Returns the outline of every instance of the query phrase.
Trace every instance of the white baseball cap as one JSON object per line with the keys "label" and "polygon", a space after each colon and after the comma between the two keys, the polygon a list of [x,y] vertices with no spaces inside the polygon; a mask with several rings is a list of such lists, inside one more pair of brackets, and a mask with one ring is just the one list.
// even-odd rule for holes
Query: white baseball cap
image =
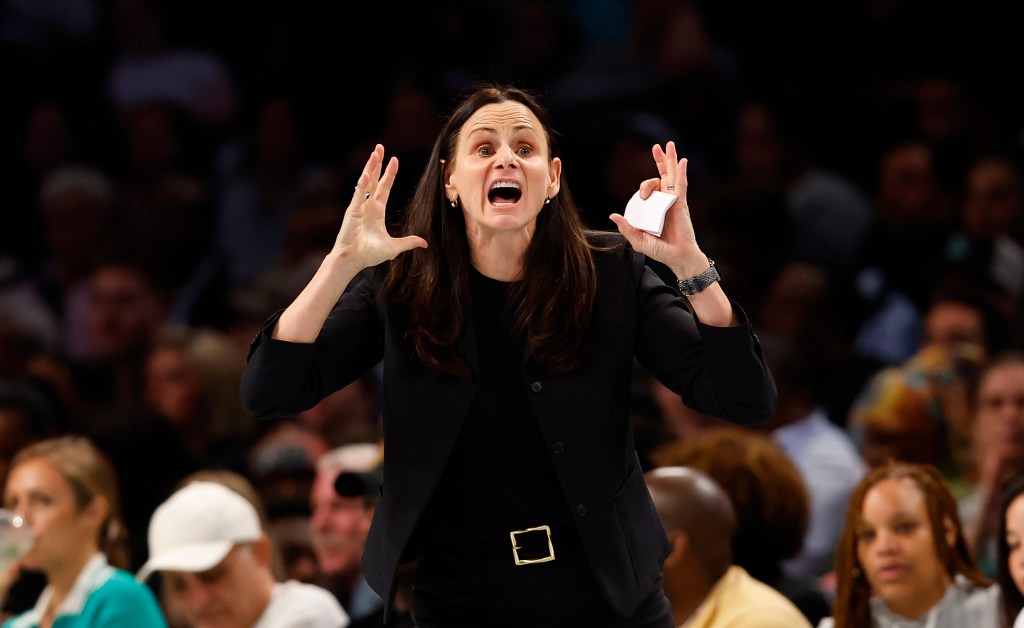
{"label": "white baseball cap", "polygon": [[166,570],[188,572],[199,572],[208,570],[219,564],[236,544],[256,541],[263,534],[258,514],[252,504],[238,493],[221,484],[207,481],[195,481],[178,490],[155,510],[148,528],[149,559],[138,572],[137,579],[144,582],[154,571]]}

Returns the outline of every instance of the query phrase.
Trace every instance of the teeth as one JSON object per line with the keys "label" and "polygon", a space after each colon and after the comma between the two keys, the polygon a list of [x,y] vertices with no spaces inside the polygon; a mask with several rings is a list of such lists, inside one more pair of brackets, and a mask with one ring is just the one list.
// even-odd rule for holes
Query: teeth
{"label": "teeth", "polygon": [[491,189],[505,188],[518,189],[520,187],[518,183],[506,181],[498,181],[493,184]]}

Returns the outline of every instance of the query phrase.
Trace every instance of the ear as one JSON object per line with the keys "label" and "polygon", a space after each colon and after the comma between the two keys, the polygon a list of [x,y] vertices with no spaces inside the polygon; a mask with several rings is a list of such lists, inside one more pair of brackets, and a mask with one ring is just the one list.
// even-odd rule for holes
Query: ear
{"label": "ear", "polygon": [[560,188],[560,178],[562,167],[562,163],[560,158],[556,158],[552,159],[549,165],[549,178],[548,197],[552,197],[556,196]]}
{"label": "ear", "polygon": [[446,199],[450,202],[452,198],[457,198],[458,196],[457,188],[451,183],[451,174],[447,162],[446,164],[443,159],[440,165],[442,173],[442,179],[444,183],[445,195]]}
{"label": "ear", "polygon": [[82,513],[83,517],[87,518],[92,525],[93,524],[98,531],[108,516],[110,511],[110,506],[108,500],[103,495],[95,495],[90,501]]}
{"label": "ear", "polygon": [[951,547],[956,547],[957,531],[954,523],[949,517],[945,517],[943,520],[946,542]]}
{"label": "ear", "polygon": [[262,534],[259,538],[252,542],[251,546],[253,554],[260,564],[270,568],[272,561],[272,545],[269,538],[266,534]]}
{"label": "ear", "polygon": [[681,564],[686,558],[689,545],[689,537],[687,533],[679,529],[672,529],[667,533],[672,549],[665,561],[665,566],[673,566]]}

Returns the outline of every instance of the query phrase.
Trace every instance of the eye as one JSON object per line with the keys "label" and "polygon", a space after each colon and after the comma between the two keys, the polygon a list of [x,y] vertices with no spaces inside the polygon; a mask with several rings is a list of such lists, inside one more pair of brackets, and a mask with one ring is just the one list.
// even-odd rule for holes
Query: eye
{"label": "eye", "polygon": [[876,534],[874,530],[868,530],[866,529],[858,531],[856,537],[859,542],[866,543],[870,542],[875,539]]}
{"label": "eye", "polygon": [[897,534],[904,535],[908,535],[914,532],[918,527],[916,523],[908,522],[904,523],[901,523],[894,526],[894,529]]}
{"label": "eye", "polygon": [[477,150],[478,154],[482,156],[489,156],[493,154],[492,146],[486,145],[481,145]]}
{"label": "eye", "polygon": [[520,155],[525,157],[531,155],[533,151],[532,147],[528,146],[522,146],[517,151]]}
{"label": "eye", "polygon": [[1007,545],[1009,550],[1012,552],[1017,550],[1020,546],[1020,542],[1015,540],[1016,541],[1007,541]]}

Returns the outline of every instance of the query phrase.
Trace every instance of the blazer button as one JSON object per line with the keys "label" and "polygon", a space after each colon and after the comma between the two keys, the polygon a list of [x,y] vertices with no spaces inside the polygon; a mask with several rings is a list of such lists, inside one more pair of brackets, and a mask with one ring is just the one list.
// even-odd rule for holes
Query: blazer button
{"label": "blazer button", "polygon": [[539,393],[543,388],[543,384],[539,381],[535,381],[530,384],[530,388],[532,392]]}
{"label": "blazer button", "polygon": [[554,454],[562,454],[564,451],[564,445],[561,441],[557,441],[552,444],[552,450]]}
{"label": "blazer button", "polygon": [[585,516],[587,511],[585,505],[581,504],[578,504],[575,509],[577,515],[581,517]]}

